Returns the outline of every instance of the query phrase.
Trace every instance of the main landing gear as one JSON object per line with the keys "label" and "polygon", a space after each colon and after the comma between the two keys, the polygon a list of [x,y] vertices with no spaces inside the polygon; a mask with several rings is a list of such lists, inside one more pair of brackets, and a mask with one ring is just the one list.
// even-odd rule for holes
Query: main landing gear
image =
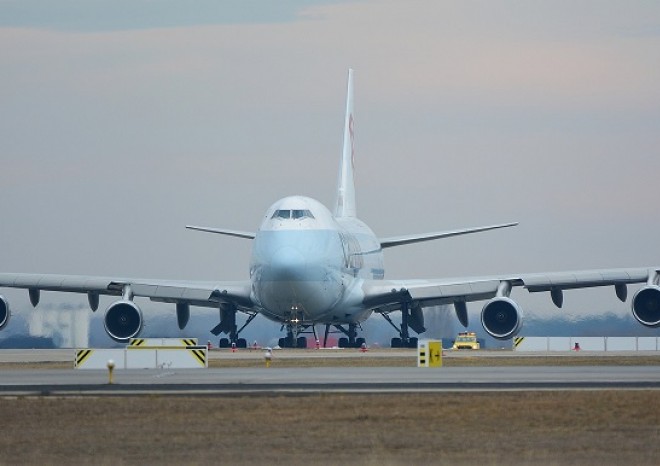
{"label": "main landing gear", "polygon": [[391,338],[391,348],[417,348],[418,344],[418,337],[410,337],[409,332],[409,321],[411,317],[410,308],[407,302],[403,302],[401,308],[402,318],[400,327],[397,327],[388,314],[383,313],[382,315],[391,326],[399,333],[399,337]]}
{"label": "main landing gear", "polygon": [[[338,346],[341,348],[360,348],[364,345],[366,345],[366,340],[361,337],[357,337],[357,330],[358,324],[353,323],[349,323],[347,330],[343,325],[337,324],[326,324],[323,345],[324,349],[327,345],[327,341],[329,333],[341,333],[347,336],[338,339]],[[337,331],[331,331],[330,329],[332,325]]]}
{"label": "main landing gear", "polygon": [[247,348],[247,341],[243,338],[239,338],[240,333],[252,322],[257,315],[257,313],[248,313],[248,319],[239,329],[237,325],[236,320],[237,309],[236,306],[228,303],[220,303],[220,323],[210,331],[217,336],[221,333],[226,333],[228,337],[219,338],[218,348],[228,348],[235,344],[236,348]]}
{"label": "main landing gear", "polygon": [[[240,333],[251,323],[258,314],[254,312],[240,311],[248,313],[248,319],[239,329],[236,322],[237,307],[229,303],[221,303],[219,308],[220,314],[220,323],[210,331],[217,336],[224,332],[228,337],[220,338],[218,347],[227,348],[235,344],[237,348],[247,348],[247,340],[239,337]],[[399,336],[391,339],[391,348],[417,348],[418,338],[409,336],[409,330],[411,326],[416,332],[420,333],[424,331],[422,318],[411,312],[409,303],[404,302],[401,306],[402,317],[400,328],[393,322],[388,313],[381,314],[394,329],[398,332]],[[338,339],[338,347],[343,348],[360,348],[367,343],[363,337],[357,337],[357,329],[359,324],[350,323],[346,326],[341,324],[326,324],[323,342],[323,347],[326,347],[329,333],[341,333],[345,336]],[[286,324],[287,332],[285,337],[279,339],[279,346],[283,348],[307,348],[307,338],[299,335],[306,333],[313,334],[314,340],[318,340],[315,327],[311,325],[302,325],[293,322]],[[336,330],[331,330],[332,326]]]}

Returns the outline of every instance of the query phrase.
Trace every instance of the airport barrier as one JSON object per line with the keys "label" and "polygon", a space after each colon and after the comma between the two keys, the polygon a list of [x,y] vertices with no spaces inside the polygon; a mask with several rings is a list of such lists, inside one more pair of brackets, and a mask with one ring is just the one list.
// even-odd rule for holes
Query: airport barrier
{"label": "airport barrier", "polygon": [[156,347],[129,347],[122,349],[76,349],[74,365],[75,369],[107,369],[108,360],[113,360],[115,369],[151,369],[158,368],[163,369],[208,368],[208,351],[206,346]]}
{"label": "airport barrier", "polygon": [[198,346],[198,338],[131,338],[128,346],[132,348],[139,347],[183,347]]}
{"label": "airport barrier", "polygon": [[418,340],[418,367],[442,367],[442,340]]}
{"label": "airport barrier", "polygon": [[660,351],[660,337],[579,337],[517,337],[513,339],[513,349],[517,351],[602,351]]}

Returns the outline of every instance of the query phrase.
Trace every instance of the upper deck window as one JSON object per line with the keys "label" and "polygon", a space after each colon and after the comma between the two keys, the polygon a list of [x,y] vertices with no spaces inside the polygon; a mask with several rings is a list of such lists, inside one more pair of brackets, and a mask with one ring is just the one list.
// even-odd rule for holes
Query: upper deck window
{"label": "upper deck window", "polygon": [[274,219],[300,219],[309,218],[313,219],[314,217],[312,213],[308,209],[302,210],[303,209],[291,210],[280,209],[275,211],[271,218]]}

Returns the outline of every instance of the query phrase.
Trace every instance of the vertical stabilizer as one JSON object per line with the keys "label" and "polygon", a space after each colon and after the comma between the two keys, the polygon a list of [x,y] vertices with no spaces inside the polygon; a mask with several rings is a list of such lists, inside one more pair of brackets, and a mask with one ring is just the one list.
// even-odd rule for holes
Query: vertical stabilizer
{"label": "vertical stabilizer", "polygon": [[349,68],[348,79],[346,109],[344,132],[343,150],[339,172],[337,200],[335,211],[335,217],[356,217],[354,178],[354,129],[353,106],[353,70]]}

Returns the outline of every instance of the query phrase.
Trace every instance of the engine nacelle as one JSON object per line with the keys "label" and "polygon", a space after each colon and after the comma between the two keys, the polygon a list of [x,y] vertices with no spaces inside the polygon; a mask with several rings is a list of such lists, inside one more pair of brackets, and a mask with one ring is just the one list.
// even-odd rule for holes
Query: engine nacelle
{"label": "engine nacelle", "polygon": [[642,288],[638,291],[635,294],[632,301],[632,312],[635,318],[643,325],[648,327],[655,328],[660,326],[660,287],[651,285]]}
{"label": "engine nacelle", "polygon": [[11,316],[10,306],[7,300],[2,296],[0,296],[0,330],[2,330],[8,323]]}
{"label": "engine nacelle", "polygon": [[138,335],[142,329],[143,319],[140,308],[133,302],[129,300],[120,300],[110,305],[105,312],[104,321],[104,326],[107,333],[113,340],[123,343]]}
{"label": "engine nacelle", "polygon": [[507,297],[497,297],[487,302],[482,309],[481,318],[482,325],[486,332],[495,338],[503,340],[511,338],[518,334],[522,327],[523,321],[523,314],[522,310],[514,301]]}

